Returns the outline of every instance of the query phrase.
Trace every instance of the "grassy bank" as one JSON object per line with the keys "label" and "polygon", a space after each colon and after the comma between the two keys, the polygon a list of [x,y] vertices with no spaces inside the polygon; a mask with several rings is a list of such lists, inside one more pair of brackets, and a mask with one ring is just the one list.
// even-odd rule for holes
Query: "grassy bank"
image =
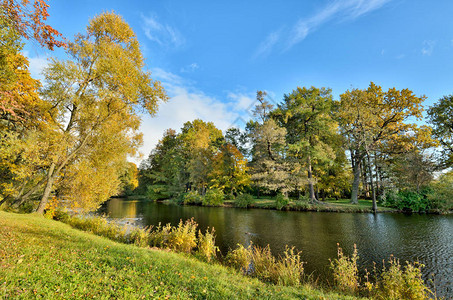
{"label": "grassy bank", "polygon": [[[358,204],[351,204],[349,199],[340,199],[338,200],[330,200],[323,202],[320,204],[310,204],[306,201],[298,201],[290,200],[288,205],[287,205],[280,210],[293,211],[303,211],[326,212],[362,213],[373,213],[371,200],[360,199]],[[249,208],[264,209],[277,209],[276,203],[274,198],[254,198],[253,203],[249,205]],[[378,206],[378,212],[398,212],[398,210],[387,207]],[[225,200],[222,206],[225,207],[235,207],[235,200]],[[168,204],[174,202],[173,200],[164,200],[163,202]]]}
{"label": "grassy bank", "polygon": [[64,298],[121,298],[126,299],[159,298],[186,299],[190,298],[203,299],[248,299],[259,298],[290,299],[295,298],[318,299],[351,299],[347,297],[312,289],[308,285],[298,288],[284,287],[266,284],[255,279],[246,277],[233,270],[219,265],[203,263],[190,256],[159,250],[155,250],[117,243],[107,239],[74,229],[68,225],[37,216],[13,214],[0,211],[0,298],[43,298],[47,299]]}

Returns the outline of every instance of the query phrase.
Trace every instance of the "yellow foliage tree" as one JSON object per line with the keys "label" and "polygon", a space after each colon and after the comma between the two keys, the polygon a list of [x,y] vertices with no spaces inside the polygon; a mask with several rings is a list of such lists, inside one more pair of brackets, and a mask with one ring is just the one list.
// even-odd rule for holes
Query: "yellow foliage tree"
{"label": "yellow foliage tree", "polygon": [[[138,113],[141,109],[152,115],[156,112],[159,102],[167,100],[167,96],[160,82],[152,80],[149,72],[144,71],[144,62],[136,36],[127,23],[119,16],[111,12],[107,12],[93,18],[87,27],[86,33],[76,35],[75,40],[68,45],[68,53],[71,59],[64,62],[53,58],[48,68],[44,72],[46,84],[41,93],[42,97],[50,105],[48,128],[41,138],[53,141],[44,152],[43,160],[47,163],[43,169],[44,179],[44,191],[37,211],[42,214],[53,190],[57,187],[61,187],[57,194],[71,201],[80,201],[85,209],[93,209],[118,191],[119,181],[118,177],[125,166],[127,155],[134,155],[143,138],[138,131],[141,121]],[[40,189],[38,183],[32,190]]]}

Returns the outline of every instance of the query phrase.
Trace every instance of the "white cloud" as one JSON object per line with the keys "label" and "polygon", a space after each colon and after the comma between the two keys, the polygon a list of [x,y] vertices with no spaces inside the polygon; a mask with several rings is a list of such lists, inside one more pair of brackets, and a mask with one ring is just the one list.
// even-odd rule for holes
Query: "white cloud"
{"label": "white cloud", "polygon": [[[144,143],[140,150],[146,158],[157,143],[162,138],[164,131],[170,128],[179,131],[185,122],[199,118],[205,121],[212,121],[220,130],[225,130],[231,126],[239,116],[239,107],[245,107],[251,100],[244,95],[229,93],[226,97],[230,100],[224,102],[214,97],[207,95],[201,91],[193,87],[193,83],[179,76],[161,69],[152,69],[152,77],[157,80],[160,80],[167,91],[170,97],[169,101],[160,105],[157,115],[153,118],[147,116],[143,117],[143,121],[140,129],[143,133]],[[236,106],[236,111],[231,108]]]}
{"label": "white cloud", "polygon": [[436,44],[436,42],[431,40],[425,40],[423,43],[423,47],[421,51],[422,55],[429,56],[431,56],[432,53]]}
{"label": "white cloud", "polygon": [[233,110],[239,113],[244,113],[251,109],[251,107],[256,101],[256,100],[252,94],[229,92],[227,95],[228,99],[231,99],[230,103],[232,110]]}
{"label": "white cloud", "polygon": [[49,62],[47,56],[41,56],[32,57],[28,51],[24,51],[23,54],[28,58],[29,62],[29,70],[32,77],[32,78],[37,79],[43,81],[44,77],[43,78],[42,72]]}
{"label": "white cloud", "polygon": [[[344,21],[353,20],[364,15],[380,8],[392,0],[336,0],[331,2],[320,11],[306,18],[299,19],[292,27],[288,35],[284,37],[279,36],[279,39],[285,39],[284,50],[288,50],[305,39],[307,36],[315,31],[324,24],[332,20]],[[256,52],[264,56],[270,53],[276,44],[276,41],[271,39],[272,33],[261,43]]]}
{"label": "white cloud", "polygon": [[185,42],[184,38],[177,29],[167,24],[163,24],[158,21],[157,18],[158,17],[141,15],[142,21],[143,21],[142,28],[144,32],[148,39],[155,42],[161,46],[170,47],[177,47],[182,46]]}
{"label": "white cloud", "polygon": [[182,68],[180,69],[181,73],[190,73],[195,71],[195,70],[199,69],[199,65],[197,63],[193,63],[189,65]]}

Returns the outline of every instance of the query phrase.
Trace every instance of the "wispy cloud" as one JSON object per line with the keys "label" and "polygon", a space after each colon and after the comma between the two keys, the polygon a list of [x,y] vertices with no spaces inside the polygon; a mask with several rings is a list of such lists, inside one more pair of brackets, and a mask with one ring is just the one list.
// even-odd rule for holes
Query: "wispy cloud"
{"label": "wispy cloud", "polygon": [[[323,25],[331,21],[336,20],[340,22],[353,20],[364,15],[380,8],[392,0],[336,0],[331,2],[314,14],[306,18],[299,19],[292,27],[285,36],[279,35],[278,40],[284,40],[284,51],[288,50],[305,39],[310,34],[314,32]],[[276,44],[276,41],[271,32],[267,37],[265,41],[261,43],[256,52],[262,56],[264,56],[270,53]]]}
{"label": "wispy cloud", "polygon": [[151,15],[147,16],[142,14],[141,17],[143,22],[142,27],[143,30],[148,39],[162,46],[171,47],[178,47],[184,44],[185,40],[184,38],[177,29],[167,24],[160,23],[156,17]]}
{"label": "wispy cloud", "polygon": [[191,64],[190,64],[182,68],[181,68],[180,72],[185,73],[191,73],[198,69],[199,69],[199,65],[197,63],[193,63]]}
{"label": "wispy cloud", "polygon": [[281,30],[277,31],[275,31],[270,33],[263,42],[259,45],[258,49],[254,52],[253,58],[256,58],[262,56],[267,56],[271,51],[275,44],[279,41],[281,34]]}
{"label": "wispy cloud", "polygon": [[432,53],[436,44],[436,42],[431,40],[425,40],[423,43],[423,47],[421,51],[422,55],[429,56],[431,56]]}

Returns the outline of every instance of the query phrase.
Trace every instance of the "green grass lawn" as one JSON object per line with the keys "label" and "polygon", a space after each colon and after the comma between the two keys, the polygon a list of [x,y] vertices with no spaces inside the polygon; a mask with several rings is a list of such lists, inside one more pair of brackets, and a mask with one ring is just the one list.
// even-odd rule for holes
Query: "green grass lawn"
{"label": "green grass lawn", "polygon": [[336,299],[348,299],[348,297],[327,293],[304,286],[300,288],[282,287],[263,283],[255,279],[246,277],[231,269],[215,264],[204,263],[192,257],[167,251],[148,249],[114,242],[105,238],[71,228],[69,225],[34,215],[23,215],[4,212],[0,211],[0,299],[27,299],[31,298],[54,299],[118,298],[123,299],[191,299]]}

